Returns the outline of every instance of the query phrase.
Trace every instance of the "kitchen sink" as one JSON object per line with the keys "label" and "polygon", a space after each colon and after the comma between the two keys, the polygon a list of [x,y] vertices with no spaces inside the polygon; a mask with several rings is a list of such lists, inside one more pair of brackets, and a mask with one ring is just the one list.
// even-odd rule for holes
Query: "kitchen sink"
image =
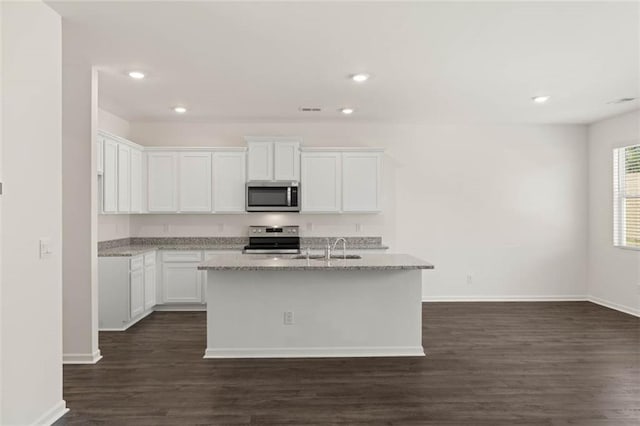
{"label": "kitchen sink", "polygon": [[[338,255],[333,255],[332,254],[331,259],[360,259],[363,257],[359,255],[347,254],[346,256]],[[308,258],[312,260],[325,260],[325,259],[324,255],[310,255]],[[297,255],[292,258],[295,259],[307,259],[307,255]]]}

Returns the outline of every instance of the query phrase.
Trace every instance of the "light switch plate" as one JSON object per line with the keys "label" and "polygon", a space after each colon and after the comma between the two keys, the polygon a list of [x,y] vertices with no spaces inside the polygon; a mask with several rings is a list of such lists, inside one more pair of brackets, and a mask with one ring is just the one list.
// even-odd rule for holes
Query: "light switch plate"
{"label": "light switch plate", "polygon": [[40,259],[47,257],[52,254],[52,250],[50,240],[49,238],[41,238],[39,242],[39,251]]}

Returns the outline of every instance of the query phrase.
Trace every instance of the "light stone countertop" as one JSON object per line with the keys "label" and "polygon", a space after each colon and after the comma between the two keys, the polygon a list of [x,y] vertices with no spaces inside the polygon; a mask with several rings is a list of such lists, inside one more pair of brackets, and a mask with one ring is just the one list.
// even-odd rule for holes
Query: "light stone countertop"
{"label": "light stone countertop", "polygon": [[292,255],[261,255],[239,254],[223,254],[215,255],[209,260],[202,263],[198,266],[199,270],[234,271],[262,271],[269,270],[273,271],[304,270],[401,270],[434,269],[433,265],[410,255],[402,254],[388,254],[376,253],[374,254],[364,254],[361,259],[332,259],[328,261],[321,259],[294,259]]}
{"label": "light stone countertop", "polygon": [[[155,250],[202,250],[213,251],[217,250],[236,251],[241,251],[248,242],[248,237],[157,237],[137,238],[125,238],[117,240],[103,241],[98,244],[98,257],[136,256]],[[382,244],[381,237],[348,237],[347,250],[385,250],[389,248]],[[303,252],[308,247],[312,250],[323,250],[326,237],[301,237],[301,248]]]}

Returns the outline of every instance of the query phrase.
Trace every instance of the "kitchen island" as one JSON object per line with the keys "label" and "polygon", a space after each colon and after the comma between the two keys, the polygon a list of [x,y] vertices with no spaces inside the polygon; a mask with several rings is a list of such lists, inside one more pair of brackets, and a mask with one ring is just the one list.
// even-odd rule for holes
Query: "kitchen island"
{"label": "kitchen island", "polygon": [[338,357],[403,356],[423,356],[422,339],[422,269],[434,269],[432,265],[412,256],[399,254],[367,254],[358,259],[297,259],[292,256],[278,256],[231,254],[222,254],[213,256],[197,268],[207,272],[207,346],[204,358]]}

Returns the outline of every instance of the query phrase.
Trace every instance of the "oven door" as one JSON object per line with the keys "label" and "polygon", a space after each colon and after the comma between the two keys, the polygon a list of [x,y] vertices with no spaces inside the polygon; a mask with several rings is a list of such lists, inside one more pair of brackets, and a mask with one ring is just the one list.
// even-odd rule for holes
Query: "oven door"
{"label": "oven door", "polygon": [[300,211],[298,200],[298,187],[285,184],[276,184],[270,183],[267,185],[258,185],[247,183],[246,206],[246,211],[252,212],[279,211],[285,212],[288,211]]}

